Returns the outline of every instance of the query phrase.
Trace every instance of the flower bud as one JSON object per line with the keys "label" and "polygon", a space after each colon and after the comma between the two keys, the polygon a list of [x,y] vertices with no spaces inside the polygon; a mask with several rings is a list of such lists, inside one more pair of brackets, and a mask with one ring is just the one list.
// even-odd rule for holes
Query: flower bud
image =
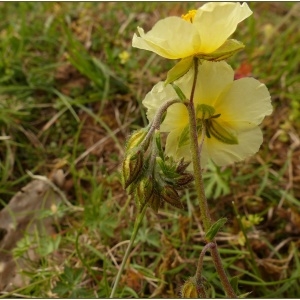
{"label": "flower bud", "polygon": [[143,170],[143,152],[139,151],[138,151],[134,154],[129,153],[125,158],[123,162],[122,170],[124,171],[122,173],[123,177],[123,184],[126,189],[132,182],[136,180]]}
{"label": "flower bud", "polygon": [[157,213],[159,208],[160,208],[161,204],[161,198],[158,193],[157,193],[154,191],[148,201],[150,207]]}
{"label": "flower bud", "polygon": [[197,285],[195,277],[190,277],[184,284],[181,288],[180,295],[181,293],[181,298],[199,298],[197,287]]}
{"label": "flower bud", "polygon": [[189,166],[190,162],[184,162],[184,161],[183,157],[178,164],[176,170],[177,173],[181,173],[185,171],[188,166]]}
{"label": "flower bud", "polygon": [[184,173],[186,174],[183,174],[176,179],[176,186],[179,188],[183,188],[187,186],[189,184],[194,180],[194,176],[193,175],[189,173]]}
{"label": "flower bud", "polygon": [[140,207],[147,203],[151,197],[154,191],[154,188],[153,179],[151,175],[150,178],[142,178],[139,183],[136,189],[136,197]]}
{"label": "flower bud", "polygon": [[[133,132],[128,139],[126,143],[126,152],[129,152],[136,147],[138,147],[144,140],[147,134],[148,130],[147,126],[146,128],[142,128]],[[142,150],[146,151],[149,145],[150,139],[149,139],[145,146]]]}
{"label": "flower bud", "polygon": [[206,292],[208,288],[207,289],[207,284],[204,283],[206,282],[205,280],[202,276],[202,278],[197,280],[196,276],[195,276],[188,278],[188,279],[185,283],[181,288],[181,298],[207,298]]}
{"label": "flower bud", "polygon": [[178,208],[184,209],[182,202],[181,204],[180,198],[176,190],[172,187],[168,185],[167,185],[165,186],[164,186],[161,192],[161,196],[163,200],[164,200],[170,204]]}

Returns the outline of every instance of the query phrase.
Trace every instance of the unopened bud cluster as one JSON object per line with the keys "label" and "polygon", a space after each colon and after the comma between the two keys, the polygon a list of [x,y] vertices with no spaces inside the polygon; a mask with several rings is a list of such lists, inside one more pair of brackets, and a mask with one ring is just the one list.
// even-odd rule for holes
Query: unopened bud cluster
{"label": "unopened bud cluster", "polygon": [[127,189],[128,193],[133,195],[140,210],[146,205],[148,205],[157,212],[164,201],[178,208],[184,208],[180,200],[179,190],[186,188],[193,180],[193,175],[185,171],[189,164],[182,160],[177,163],[170,158],[164,156],[164,152],[161,145],[161,140],[159,130],[151,135],[147,134],[150,128],[144,128],[134,132],[129,138],[127,142],[125,156],[122,167],[122,174],[123,186]]}
{"label": "unopened bud cluster", "polygon": [[192,276],[194,277],[189,277],[185,283],[181,286],[180,291],[180,297],[183,298],[209,298],[208,296],[210,288],[210,285],[204,277],[197,278],[199,277],[195,276]]}

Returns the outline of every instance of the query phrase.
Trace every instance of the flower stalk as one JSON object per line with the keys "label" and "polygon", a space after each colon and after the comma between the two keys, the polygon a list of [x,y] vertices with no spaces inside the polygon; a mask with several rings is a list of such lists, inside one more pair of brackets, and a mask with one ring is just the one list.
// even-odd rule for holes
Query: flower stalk
{"label": "flower stalk", "polygon": [[237,298],[237,297],[230,283],[227,275],[224,268],[223,269],[222,261],[217,248],[217,244],[216,247],[211,247],[211,256],[218,274],[223,287],[227,295],[227,297],[232,298]]}
{"label": "flower stalk", "polygon": [[[193,167],[194,168],[195,186],[199,203],[201,220],[202,220],[205,232],[208,231],[212,224],[207,202],[205,192],[202,175],[201,164],[201,151],[205,134],[205,125],[202,126],[202,140],[200,146],[198,143],[198,136],[196,118],[196,114],[194,104],[194,95],[196,86],[198,70],[198,59],[194,57],[194,76],[190,99],[190,101],[187,106],[188,111],[189,115],[191,150]],[[212,243],[208,243],[206,246],[205,251],[209,248],[211,249],[211,254],[215,267],[227,296],[231,298],[236,298],[233,288],[231,286],[225,271],[222,265],[222,262],[215,242],[213,239]],[[201,272],[203,259],[205,252],[203,252],[203,256],[200,255],[198,268],[197,269],[197,278],[199,277]]]}
{"label": "flower stalk", "polygon": [[110,296],[110,298],[114,298],[115,297],[115,293],[117,288],[122,274],[126,263],[130,254],[132,248],[135,241],[135,239],[139,229],[144,217],[147,207],[147,205],[145,205],[142,210],[143,211],[139,212],[135,221],[134,227],[129,244],[128,245],[125,253],[120,267],[117,274],[112,290]]}
{"label": "flower stalk", "polygon": [[198,137],[196,117],[195,109],[194,104],[194,95],[196,86],[198,71],[198,59],[194,57],[194,76],[192,88],[189,102],[187,106],[189,117],[190,123],[189,121],[190,131],[190,141],[192,157],[193,169],[194,167],[195,186],[198,198],[200,210],[200,215],[203,222],[205,232],[207,232],[211,225],[211,220],[205,194],[204,186],[202,177],[200,152],[200,148],[198,142]]}

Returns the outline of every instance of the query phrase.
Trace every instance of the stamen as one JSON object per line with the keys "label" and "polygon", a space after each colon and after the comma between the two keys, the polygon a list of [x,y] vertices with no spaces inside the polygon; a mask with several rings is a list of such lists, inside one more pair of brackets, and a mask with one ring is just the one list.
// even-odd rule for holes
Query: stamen
{"label": "stamen", "polygon": [[233,144],[238,144],[238,140],[237,140],[236,136],[225,128],[221,126],[218,122],[211,119],[210,120],[206,120],[206,128],[210,135],[212,136],[223,143],[228,144],[235,145]]}
{"label": "stamen", "polygon": [[217,118],[221,116],[221,114],[217,114],[215,115],[214,115],[210,118]]}
{"label": "stamen", "polygon": [[196,14],[197,10],[191,10],[186,14],[181,16],[181,18],[192,23],[193,23],[194,17]]}

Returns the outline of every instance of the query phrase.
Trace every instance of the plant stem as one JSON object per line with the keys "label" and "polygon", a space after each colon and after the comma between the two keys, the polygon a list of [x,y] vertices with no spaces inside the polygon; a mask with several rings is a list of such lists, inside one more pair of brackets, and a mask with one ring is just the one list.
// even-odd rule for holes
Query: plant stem
{"label": "plant stem", "polygon": [[224,268],[223,269],[222,261],[217,248],[217,244],[216,247],[212,247],[211,250],[211,256],[220,279],[223,287],[227,295],[227,297],[232,298],[237,298],[237,297],[230,283],[227,275]]}
{"label": "plant stem", "polygon": [[194,96],[196,85],[198,73],[198,59],[194,57],[194,77],[190,99],[190,101],[187,105],[189,115],[191,148],[193,168],[194,168],[195,186],[198,197],[200,209],[200,216],[203,223],[205,232],[207,232],[211,225],[211,220],[207,203],[205,193],[202,176],[200,154],[200,148],[198,144],[198,137],[196,117],[195,109],[194,104]]}
{"label": "plant stem", "polygon": [[201,280],[201,273],[202,273],[204,257],[207,251],[208,250],[212,248],[216,247],[216,244],[212,242],[206,244],[202,250],[199,257],[197,269],[196,274],[196,278],[197,280]]}
{"label": "plant stem", "polygon": [[[210,216],[207,200],[206,200],[203,178],[202,178],[202,170],[201,170],[201,151],[205,137],[205,126],[202,124],[202,139],[200,145],[198,144],[197,119],[196,118],[195,106],[194,106],[194,95],[198,76],[198,59],[194,58],[194,79],[193,80],[192,90],[191,89],[190,102],[187,104],[188,113],[189,113],[190,142],[191,142],[192,163],[194,168],[195,187],[199,201],[200,215],[206,233],[212,225],[211,217]],[[215,267],[221,281],[223,287],[228,297],[237,298],[231,286],[225,271],[222,265],[222,263],[215,240],[212,241],[215,247],[210,246],[211,254]],[[201,254],[199,259],[200,260],[200,268],[198,264],[197,275],[196,276],[199,276],[202,268],[201,261],[200,258],[204,259],[201,257]],[[205,252],[208,248],[204,248]]]}
{"label": "plant stem", "polygon": [[197,270],[195,275],[195,279],[197,284],[197,288],[198,296],[201,298],[207,298],[206,292],[204,286],[203,288],[202,280],[203,282],[202,273],[204,257],[208,249],[209,250],[211,248],[216,246],[215,243],[211,242],[207,244],[206,244],[202,250],[199,257],[198,261]]}
{"label": "plant stem", "polygon": [[149,130],[146,135],[143,142],[140,144],[140,148],[143,148],[144,146],[148,141],[148,139],[152,137],[154,131],[159,129],[161,124],[161,118],[168,108],[170,106],[176,103],[180,103],[181,101],[177,99],[171,99],[162,104],[157,111],[149,127]]}
{"label": "plant stem", "polygon": [[127,248],[120,267],[117,274],[112,290],[110,296],[110,298],[114,298],[117,287],[119,282],[126,263],[133,245],[138,231],[140,227],[142,221],[144,217],[148,205],[145,205],[140,213],[139,211],[137,217],[138,218],[136,218],[133,231],[131,237],[130,241]]}

